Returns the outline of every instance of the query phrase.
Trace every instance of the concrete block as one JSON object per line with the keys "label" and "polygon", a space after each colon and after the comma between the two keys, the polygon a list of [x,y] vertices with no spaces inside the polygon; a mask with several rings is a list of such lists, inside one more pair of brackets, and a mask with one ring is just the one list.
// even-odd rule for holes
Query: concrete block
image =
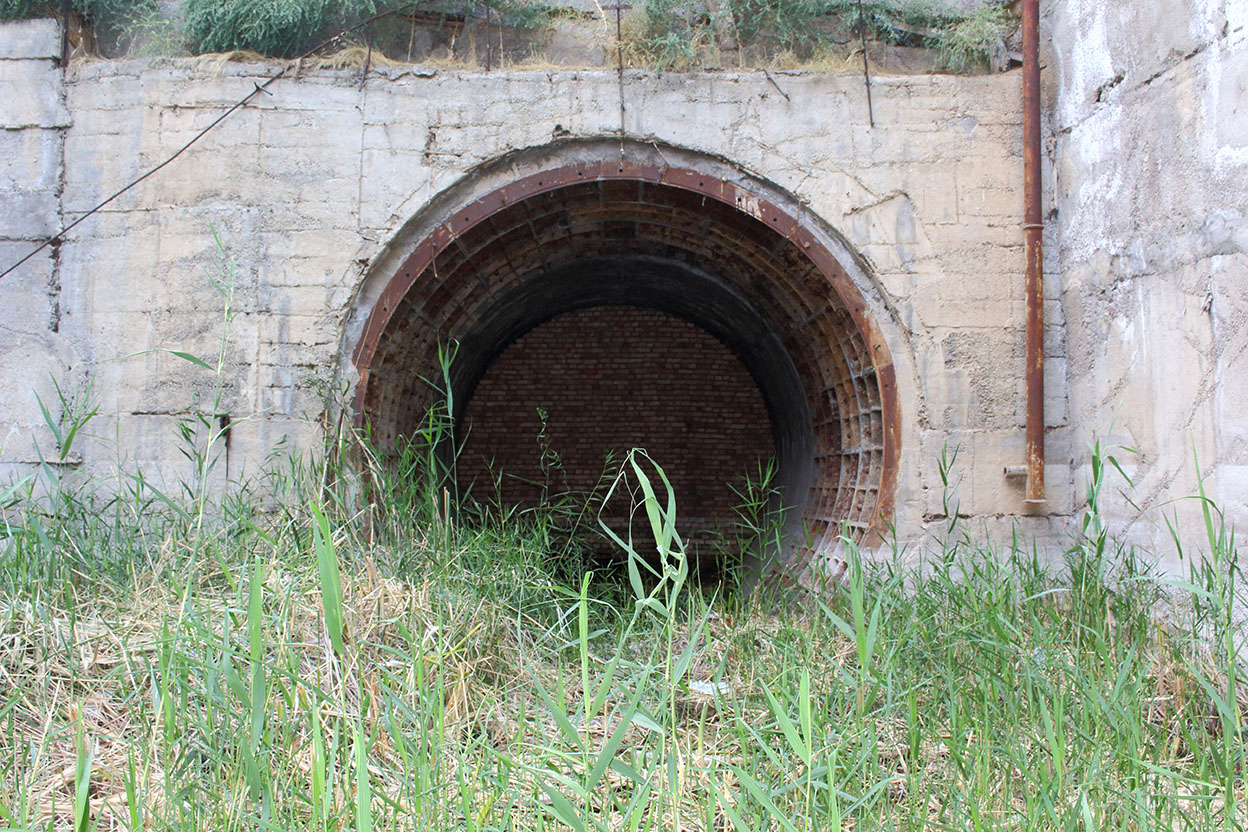
{"label": "concrete block", "polygon": [[288,315],[265,316],[258,322],[261,340],[274,348],[286,345],[324,347],[332,347],[338,339],[338,333],[332,322],[326,316],[316,315]]}
{"label": "concrete block", "polygon": [[63,86],[61,70],[52,61],[0,61],[0,101],[6,102],[0,110],[0,129],[10,129],[30,127],[61,128],[71,125],[71,117],[61,98]]}
{"label": "concrete block", "polygon": [[56,453],[55,442],[38,405],[36,394],[53,410],[57,400],[52,379],[65,379],[66,365],[62,348],[55,335],[46,331],[21,334],[0,326],[0,460],[15,462],[35,462],[38,458],[34,448],[36,442],[45,453]]}
{"label": "concrete block", "polygon": [[[61,160],[61,131],[48,129],[0,130],[0,191],[24,190],[51,191],[56,190]],[[0,207],[1,214],[4,208]]]}
{"label": "concrete block", "polygon": [[45,192],[21,190],[0,190],[0,240],[42,240],[52,236],[60,230],[56,192]]}
{"label": "concrete block", "polygon": [[[29,259],[18,269],[6,276],[1,283],[12,288],[12,291],[35,292],[45,289],[51,277],[53,264],[52,253],[49,249],[45,249]],[[32,252],[37,244],[25,241],[0,242],[0,270],[6,269]]]}
{"label": "concrete block", "polygon": [[[958,213],[956,184],[945,181],[946,177],[933,172],[928,183],[921,184],[916,191],[910,191],[913,197],[917,214],[921,217],[925,225],[934,224],[949,224],[958,222]],[[929,231],[929,240],[933,232]]]}
{"label": "concrete block", "polygon": [[874,272],[881,275],[887,288],[894,297],[908,297],[913,289],[914,279],[911,275],[916,269],[915,254],[912,248],[902,245],[882,245],[868,244],[859,246],[859,251],[869,262]]}
{"label": "concrete block", "polygon": [[993,247],[1011,251],[1018,261],[1011,267],[1022,272],[1024,239],[1019,216],[996,218],[972,215],[960,217],[956,224],[934,227],[927,230],[932,243],[942,256],[952,251],[961,252],[974,252],[977,256]]}
{"label": "concrete block", "polygon": [[75,137],[128,135],[133,136],[141,136],[150,131],[154,131],[159,123],[159,113],[143,105],[135,90],[136,94],[129,107],[120,109],[105,109],[94,106],[94,102],[75,103],[75,96],[71,94],[69,104],[74,116],[73,133]]}
{"label": "concrete block", "polygon": [[1248,145],[1248,49],[1241,47],[1219,58],[1212,74],[1217,78],[1217,107],[1212,119],[1216,126],[1216,137],[1219,148],[1230,150],[1241,150]]}
{"label": "concrete block", "polygon": [[[1044,402],[1046,427],[1053,428],[1069,425],[1069,401],[1067,377],[1069,364],[1065,358],[1045,356],[1045,391]],[[1022,423],[1025,424],[1025,403]]]}
{"label": "concrete block", "polygon": [[976,301],[959,298],[945,300],[941,297],[940,289],[915,292],[911,300],[918,319],[925,327],[948,328],[972,326],[997,325],[1004,327],[1020,327],[1023,322],[1017,303],[1006,298],[985,297]]}
{"label": "concrete block", "polygon": [[[310,420],[296,417],[292,418],[265,415],[234,422],[231,428],[231,475],[240,478],[257,475],[269,461],[274,449],[285,446],[288,453],[294,454],[317,447],[320,441],[320,427]],[[236,464],[238,473],[234,474]]]}
{"label": "concrete block", "polygon": [[317,229],[304,229],[265,235],[264,256],[271,261],[281,260],[292,257],[336,257],[342,259],[354,253],[360,247],[359,233],[353,228],[319,228]]}
{"label": "concrete block", "polygon": [[[4,326],[14,331],[30,333],[40,333],[48,330],[53,318],[52,300],[46,279],[40,281],[25,279],[13,279],[23,276],[34,276],[42,272],[51,272],[48,268],[39,268],[35,260],[35,268],[18,270],[0,281],[0,310],[4,310]],[[16,260],[0,260],[0,269],[6,268]]]}
{"label": "concrete block", "polygon": [[[931,517],[944,517],[946,503],[951,513],[963,513],[962,504],[969,499],[973,469],[973,436],[970,432],[953,429],[923,431],[921,435],[921,451],[920,476],[923,492],[923,513]],[[946,467],[942,480],[942,466]]]}
{"label": "concrete block", "polygon": [[401,207],[410,200],[419,204],[436,193],[429,181],[431,172],[429,160],[420,152],[388,152],[380,150],[366,150],[362,156],[361,180],[368,184],[361,194],[361,203],[359,209],[360,222],[363,227],[384,228],[391,226],[392,218],[401,212]]}
{"label": "concrete block", "polygon": [[62,44],[60,27],[56,20],[48,18],[22,20],[0,21],[0,60],[31,59],[43,59],[58,60],[61,56]]}
{"label": "concrete block", "polygon": [[[89,210],[107,196],[124,186],[141,174],[140,137],[133,135],[98,136],[80,136],[72,131],[65,138],[65,185],[62,197],[66,213]],[[135,189],[114,201],[109,207],[113,210],[133,208],[142,190]],[[164,171],[176,170],[175,163]]]}
{"label": "concrete block", "polygon": [[1228,527],[1244,528],[1248,523],[1248,464],[1220,464],[1212,471],[1214,483],[1214,499],[1225,515],[1225,520]]}
{"label": "concrete block", "polygon": [[82,111],[114,112],[123,118],[134,110],[137,104],[157,95],[157,87],[161,86],[157,76],[148,76],[146,85],[138,66],[133,73],[124,72],[126,63],[110,61],[105,64],[78,64],[71,68],[72,83],[67,84],[66,95],[69,108],[75,113]]}
{"label": "concrete block", "polygon": [[1220,462],[1239,465],[1248,464],[1248,407],[1243,403],[1248,402],[1248,274],[1248,253],[1231,257],[1212,258],[1211,304],[1215,357],[1212,377],[1214,418],[1218,427],[1218,458]]}
{"label": "concrete block", "polygon": [[[1009,273],[993,272],[988,273],[945,269],[933,275],[921,274],[915,293],[915,304],[926,304],[924,311],[935,323],[942,313],[933,308],[945,303],[985,303],[990,310],[994,309],[993,301],[1022,301],[1024,293],[1021,276]],[[1007,308],[1000,306],[995,306],[996,315],[984,318],[982,325],[1005,325],[1009,320]]]}
{"label": "concrete block", "polygon": [[977,217],[1021,218],[1024,206],[1022,190],[1007,187],[991,186],[978,187],[973,184],[960,181],[958,191],[958,216]]}

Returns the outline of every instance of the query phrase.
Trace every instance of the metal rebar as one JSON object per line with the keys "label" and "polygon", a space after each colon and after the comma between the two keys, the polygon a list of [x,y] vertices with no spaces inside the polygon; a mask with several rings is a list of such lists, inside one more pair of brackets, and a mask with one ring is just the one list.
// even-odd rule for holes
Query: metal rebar
{"label": "metal rebar", "polygon": [[363,68],[359,85],[361,91],[364,87],[371,64],[371,60],[373,48],[372,37],[372,27],[370,23],[366,31],[367,48],[366,59]]}
{"label": "metal rebar", "polygon": [[71,48],[69,36],[70,23],[70,19],[72,12],[72,0],[62,0],[62,67],[67,69],[71,55]]}
{"label": "metal rebar", "polygon": [[613,5],[602,7],[606,10],[615,10],[617,29],[617,71],[620,119],[619,133],[622,138],[626,133],[624,77],[624,68],[622,54],[622,12],[633,7],[620,1]]}
{"label": "metal rebar", "polygon": [[766,78],[771,84],[785,99],[787,101],[791,102],[791,98],[779,85],[772,76],[768,70],[764,66],[763,71]]}
{"label": "metal rebar", "polygon": [[868,109],[869,123],[870,127],[874,128],[873,106],[871,88],[871,83],[865,31],[865,17],[862,0],[858,0],[858,22],[863,62],[864,79]]}

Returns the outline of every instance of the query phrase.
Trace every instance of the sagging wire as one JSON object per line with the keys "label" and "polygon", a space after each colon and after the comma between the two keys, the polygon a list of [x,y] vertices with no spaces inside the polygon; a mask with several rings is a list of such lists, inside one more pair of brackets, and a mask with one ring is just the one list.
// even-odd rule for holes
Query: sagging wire
{"label": "sagging wire", "polygon": [[[234,104],[167,158],[103,200],[0,273],[1,280],[48,247],[61,243],[68,232],[118,198],[171,163],[218,125],[261,93],[272,95],[268,87],[286,75],[291,68],[300,66],[302,61],[338,42],[347,36],[384,18],[410,10],[421,4],[425,0],[415,0],[400,6],[378,13],[355,25],[345,29],[319,43],[298,57],[290,61],[263,82],[254,82],[254,89]],[[63,24],[68,32],[68,17]]]}

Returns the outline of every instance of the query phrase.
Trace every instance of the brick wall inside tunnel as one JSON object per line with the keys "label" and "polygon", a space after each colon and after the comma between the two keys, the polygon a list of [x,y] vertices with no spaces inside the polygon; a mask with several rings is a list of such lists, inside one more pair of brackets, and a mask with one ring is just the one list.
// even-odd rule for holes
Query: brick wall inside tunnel
{"label": "brick wall inside tunnel", "polygon": [[[522,506],[538,504],[546,482],[552,493],[564,490],[587,491],[616,471],[628,448],[642,447],[663,467],[676,492],[680,531],[697,553],[711,552],[718,534],[731,535],[739,499],[732,491],[775,455],[771,423],[761,394],[747,370],[725,344],[692,323],[660,311],[629,306],[600,306],[569,312],[538,325],[507,347],[489,366],[468,403],[461,423],[465,438],[459,461],[459,483],[480,501]],[[603,513],[619,528],[629,505],[616,499]],[[616,465],[603,468],[609,453]]]}

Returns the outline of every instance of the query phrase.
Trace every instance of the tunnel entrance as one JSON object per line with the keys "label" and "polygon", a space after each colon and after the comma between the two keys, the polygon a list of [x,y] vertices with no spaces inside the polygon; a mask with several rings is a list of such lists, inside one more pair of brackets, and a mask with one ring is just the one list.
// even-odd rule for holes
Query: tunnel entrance
{"label": "tunnel entrance", "polygon": [[[742,180],[731,182],[694,170],[608,159],[546,169],[517,179],[452,211],[422,238],[374,299],[353,357],[361,375],[355,405],[383,444],[415,429],[429,404],[428,378],[436,376],[438,346],[454,339],[459,345],[451,376],[457,426],[468,431],[462,480],[486,477],[486,460],[506,460],[519,477],[534,473],[543,408],[550,450],[565,456],[570,480],[580,483],[597,476],[601,451],[647,446],[677,484],[680,528],[713,528],[731,514],[729,480],[763,457],[775,456],[791,549],[803,560],[828,545],[845,526],[861,539],[877,534],[890,517],[897,451],[897,413],[891,360],[856,287],[825,242],[825,232]],[[529,448],[529,461],[510,457]],[[518,487],[516,501],[534,496]]]}
{"label": "tunnel entrance", "polygon": [[[461,422],[462,449],[457,462],[460,491],[497,505],[539,505],[567,493],[588,493],[610,481],[629,448],[642,447],[663,466],[679,498],[680,531],[705,578],[717,578],[718,555],[740,537],[738,508],[749,476],[756,480],[775,455],[772,425],[761,393],[745,366],[724,343],[691,322],[658,309],[615,305],[590,307],[558,315],[523,334],[494,359],[470,395]],[[622,537],[629,524],[629,506],[621,499],[602,507],[601,515]],[[619,555],[606,540],[595,552],[601,556]],[[633,535],[640,539],[645,532],[639,516]]]}

